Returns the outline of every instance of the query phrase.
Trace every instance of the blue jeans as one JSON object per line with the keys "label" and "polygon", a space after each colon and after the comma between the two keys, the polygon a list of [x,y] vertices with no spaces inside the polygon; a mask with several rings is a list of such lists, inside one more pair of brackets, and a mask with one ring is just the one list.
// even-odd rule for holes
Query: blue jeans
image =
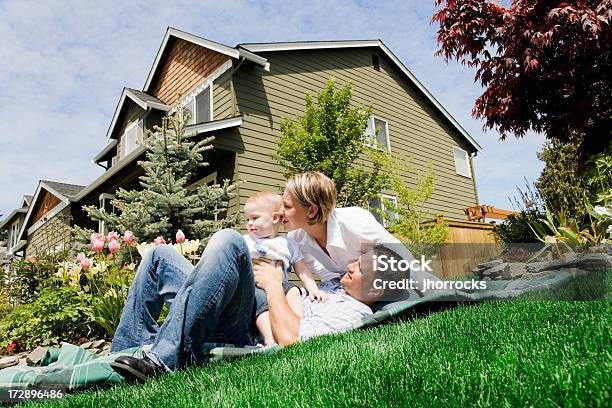
{"label": "blue jeans", "polygon": [[[157,246],[143,257],[129,292],[112,344],[111,352],[152,343],[151,353],[172,370],[191,364],[199,364],[203,361],[200,353],[203,343],[220,342],[241,345],[255,345],[259,341],[254,322],[254,281],[250,256],[242,236],[234,230],[226,229],[216,233],[211,237],[199,263],[194,267],[182,256],[168,245]],[[162,326],[158,327],[157,322],[164,302],[169,303],[169,313]]]}

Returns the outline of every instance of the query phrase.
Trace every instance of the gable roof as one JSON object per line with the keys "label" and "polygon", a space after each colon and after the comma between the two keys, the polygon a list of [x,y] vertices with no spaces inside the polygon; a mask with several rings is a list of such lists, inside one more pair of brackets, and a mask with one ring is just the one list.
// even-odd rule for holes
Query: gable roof
{"label": "gable roof", "polygon": [[23,198],[22,203],[22,207],[24,207],[29,206],[32,200],[33,196],[31,195],[24,195]]}
{"label": "gable roof", "polygon": [[245,49],[240,49],[234,48],[176,29],[172,27],[168,27],[145,83],[143,90],[145,92],[149,91],[153,79],[160,68],[160,64],[168,44],[172,38],[178,38],[211,50],[228,56],[234,59],[244,58],[257,64],[262,66],[265,70],[269,70],[269,65],[266,59],[255,54]]}
{"label": "gable roof", "polygon": [[40,183],[45,189],[57,196],[61,199],[69,199],[76,197],[81,190],[85,188],[85,186],[56,182],[45,180],[41,180]]}
{"label": "gable roof", "polygon": [[160,110],[166,112],[171,108],[155,97],[134,89],[126,87],[124,87],[106,135],[108,141],[110,140],[126,100],[128,98],[138,105],[144,110],[146,110],[150,108]]}
{"label": "gable roof", "polygon": [[45,189],[58,198],[65,204],[69,204],[70,202],[75,201],[76,197],[81,190],[85,189],[85,186],[71,184],[44,180],[40,180],[32,200],[27,210],[26,216],[18,236],[18,241],[22,239],[28,222],[35,208],[41,190]]}
{"label": "gable roof", "polygon": [[391,51],[380,39],[375,40],[359,40],[337,41],[317,41],[295,42],[257,43],[245,43],[237,45],[254,53],[263,52],[310,50],[344,48],[371,47],[377,47],[386,55],[403,74],[409,82],[413,84],[438,111],[441,115],[447,119],[450,123],[468,142],[477,152],[483,149],[452,116],[418,80],[411,72]]}

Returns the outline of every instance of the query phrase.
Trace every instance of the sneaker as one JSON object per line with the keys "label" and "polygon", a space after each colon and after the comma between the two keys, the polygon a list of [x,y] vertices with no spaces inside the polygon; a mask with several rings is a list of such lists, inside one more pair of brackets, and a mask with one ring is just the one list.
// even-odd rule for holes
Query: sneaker
{"label": "sneaker", "polygon": [[145,354],[143,358],[137,358],[130,356],[121,356],[116,359],[110,365],[114,370],[128,381],[131,382],[143,382],[147,379],[157,376],[166,371],[163,367],[154,361]]}

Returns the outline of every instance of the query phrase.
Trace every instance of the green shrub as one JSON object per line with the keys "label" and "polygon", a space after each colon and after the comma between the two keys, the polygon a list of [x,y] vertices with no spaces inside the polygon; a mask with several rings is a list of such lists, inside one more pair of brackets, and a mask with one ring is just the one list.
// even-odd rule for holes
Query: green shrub
{"label": "green shrub", "polygon": [[1,321],[2,331],[6,337],[17,343],[23,348],[27,349],[40,345],[45,346],[58,344],[62,341],[75,342],[81,337],[88,336],[91,332],[90,325],[88,321],[89,309],[88,305],[91,301],[90,294],[80,293],[80,288],[69,286],[54,287],[53,285],[47,285],[41,289],[36,299],[31,303],[18,306]]}
{"label": "green shrub", "polygon": [[3,284],[6,285],[6,294],[15,304],[24,304],[31,303],[37,296],[42,287],[49,278],[53,276],[57,269],[56,264],[66,260],[68,256],[68,250],[56,253],[44,253],[33,257],[29,257],[25,259],[19,258],[13,261],[9,266],[9,271]]}
{"label": "green shrub", "polygon": [[505,222],[495,226],[494,231],[495,236],[504,244],[519,243],[539,243],[540,241],[530,226],[540,221],[538,220],[544,216],[539,210],[533,209],[531,210],[522,210],[516,215],[509,215]]}

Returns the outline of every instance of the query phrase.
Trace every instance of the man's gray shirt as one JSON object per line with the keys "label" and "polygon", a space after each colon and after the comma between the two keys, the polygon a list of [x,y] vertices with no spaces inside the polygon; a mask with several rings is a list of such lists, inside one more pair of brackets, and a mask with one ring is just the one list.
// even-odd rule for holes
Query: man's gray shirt
{"label": "man's gray shirt", "polygon": [[363,318],[372,314],[372,310],[366,305],[343,293],[336,293],[332,294],[328,294],[328,299],[324,302],[311,301],[307,296],[303,297],[304,315],[300,323],[299,332],[299,340],[303,341],[313,337],[328,334],[345,332],[353,329],[354,325]]}

